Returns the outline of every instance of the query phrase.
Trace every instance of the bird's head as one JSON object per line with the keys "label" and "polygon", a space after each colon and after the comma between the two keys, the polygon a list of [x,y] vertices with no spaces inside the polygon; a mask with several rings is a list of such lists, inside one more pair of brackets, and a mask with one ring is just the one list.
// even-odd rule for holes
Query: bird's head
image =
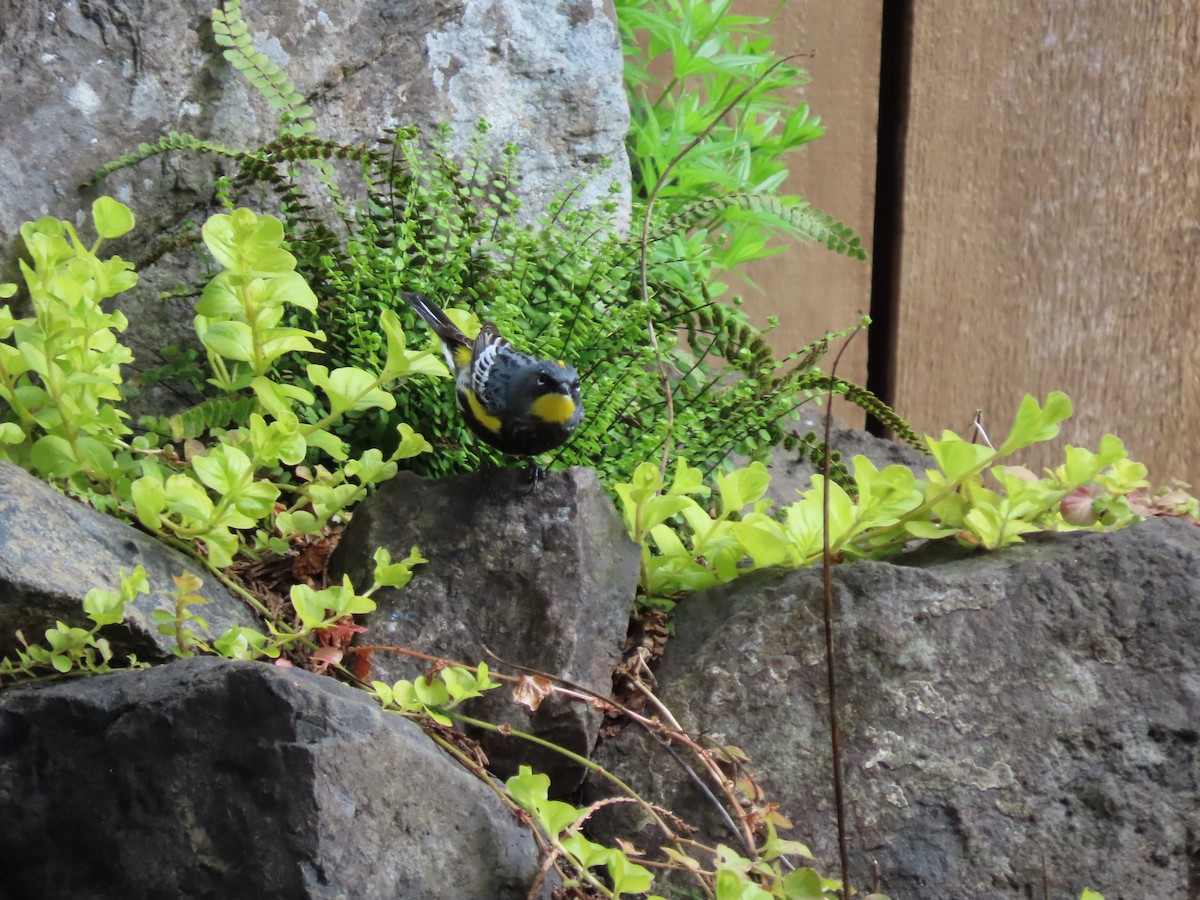
{"label": "bird's head", "polygon": [[563,426],[577,423],[582,416],[579,376],[574,368],[560,361],[540,360],[534,365],[527,367],[518,377],[515,388],[519,396],[526,398],[533,417],[543,423]]}

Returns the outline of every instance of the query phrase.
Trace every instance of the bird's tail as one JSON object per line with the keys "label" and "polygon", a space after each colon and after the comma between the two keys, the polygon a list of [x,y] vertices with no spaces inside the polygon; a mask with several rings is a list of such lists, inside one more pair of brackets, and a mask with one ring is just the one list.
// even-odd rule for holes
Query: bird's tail
{"label": "bird's tail", "polygon": [[449,349],[458,346],[472,346],[473,342],[448,318],[442,309],[422,295],[411,293],[403,293],[402,297],[422,318]]}

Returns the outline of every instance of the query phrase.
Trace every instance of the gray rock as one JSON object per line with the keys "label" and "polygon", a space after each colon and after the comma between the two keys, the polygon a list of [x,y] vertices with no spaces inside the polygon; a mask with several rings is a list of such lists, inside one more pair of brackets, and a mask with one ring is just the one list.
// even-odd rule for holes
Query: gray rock
{"label": "gray rock", "polygon": [[81,605],[87,592],[95,587],[117,591],[122,570],[129,574],[140,563],[147,571],[151,592],[126,605],[126,623],[105,627],[103,634],[120,654],[136,653],[142,660],[166,659],[175,639],[161,634],[151,616],[155,609],[175,609],[168,593],[174,589],[173,577],[188,571],[204,580],[198,593],[210,602],[193,610],[208,622],[210,640],[234,626],[260,627],[260,623],[243,602],[232,597],[212,574],[203,570],[181,554],[143,532],[68,497],[13,464],[0,461],[0,657],[18,647],[14,633],[20,628],[28,640],[41,643],[44,631],[60,620],[71,626],[91,627]]}
{"label": "gray rock", "polygon": [[[403,472],[358,508],[331,561],[331,570],[350,573],[355,584],[369,583],[376,547],[386,547],[397,560],[416,545],[428,560],[404,589],[377,594],[378,610],[365,618],[361,644],[396,645],[470,664],[485,661],[496,668],[484,645],[509,661],[571,680],[607,697],[632,608],[640,556],[593,472],[582,468],[548,473],[533,490],[523,469],[497,469],[441,479],[425,479]],[[587,705],[550,698],[534,714],[513,702],[506,688],[471,702],[470,715],[535,733],[576,753],[589,754],[596,737],[599,714]],[[484,741],[494,771],[507,776],[522,762],[548,774],[560,794],[578,786],[583,770],[563,757],[517,739],[493,736]],[[375,652],[373,677],[389,682],[422,674],[427,664],[399,655]]]}
{"label": "gray rock", "polygon": [[499,900],[525,898],[539,868],[534,843],[489,789],[443,755],[409,721],[384,713],[364,694],[327,678],[257,663],[194,659],[152,669],[55,684],[11,688],[0,695],[0,858],[0,895],[14,898],[47,895],[131,900],[172,897],[410,898],[429,900]]}
{"label": "gray rock", "polygon": [[[521,147],[523,213],[535,218],[557,193],[595,175],[574,198],[586,204],[605,198],[611,181],[624,185],[624,219],[628,218],[629,166],[624,146],[629,114],[622,79],[622,58],[611,4],[580,0],[531,5],[520,0],[430,3],[423,0],[345,0],[332,4],[297,3],[292,0],[246,0],[243,14],[259,49],[287,72],[314,112],[315,136],[345,143],[373,142],[394,126],[452,124],[459,147],[471,138],[478,118],[490,121],[489,146],[497,152],[510,142]],[[135,234],[107,248],[137,261],[162,237],[215,211],[213,177],[229,165],[214,157],[174,151],[112,175],[94,189],[79,189],[101,166],[177,130],[243,150],[258,147],[277,134],[279,115],[223,57],[212,35],[210,4],[175,0],[0,2],[0,172],[0,280],[16,280],[19,224],[46,214],[84,224],[93,198],[108,193],[130,205],[139,219]],[[161,365],[160,350],[169,344],[193,345],[191,299],[159,299],[159,292],[194,282],[200,254],[191,245],[143,271],[141,284],[120,302],[132,323],[126,339],[141,367]]]}
{"label": "gray rock", "polygon": [[[576,0],[536,6],[507,0],[484,3],[429,3],[418,0],[346,0],[331,7],[274,0],[247,0],[243,13],[258,46],[288,73],[315,112],[319,136],[341,141],[373,140],[386,127],[450,123],[464,143],[481,117],[492,123],[491,145],[520,144],[526,174],[524,194],[532,209],[543,209],[552,195],[599,168],[601,158],[614,159],[612,176],[628,183],[628,164],[624,149],[629,114],[622,81],[622,58],[611,4]],[[0,226],[11,234],[25,217],[73,214],[80,200],[76,189],[100,166],[174,129],[239,147],[254,147],[276,134],[278,114],[223,58],[211,35],[210,4],[183,1],[78,4],[64,0],[37,4],[0,0],[0,82],[18,87],[0,94],[0,118],[7,124],[0,145]],[[212,161],[185,171],[174,159],[150,164],[122,181],[122,199],[172,222],[190,205],[210,201]],[[594,196],[605,195],[611,176],[592,188]]]}
{"label": "gray rock", "polygon": [[[1076,898],[1086,885],[1112,899],[1196,896],[1200,871],[1200,527],[1182,520],[1154,519],[1117,533],[1048,536],[992,554],[913,565],[865,561],[834,567],[849,838],[857,887],[869,884],[872,861],[878,861],[885,893],[894,899],[1043,897],[1043,863],[1053,899]],[[683,602],[659,672],[660,696],[687,728],[745,749],[769,800],[777,801],[796,829],[784,835],[809,843],[829,876],[836,868],[820,572],[757,573]],[[670,760],[632,729],[599,748],[598,760],[718,840],[733,843]]]}
{"label": "gray rock", "polygon": [[[531,4],[522,0],[497,0],[489,3],[465,3],[424,37],[425,69],[422,73],[438,93],[437,114],[426,113],[427,121],[446,118],[463,142],[480,116],[492,124],[493,147],[511,143],[521,146],[522,192],[532,214],[546,209],[556,192],[568,187],[583,174],[605,173],[585,184],[577,197],[586,206],[608,199],[608,187],[614,179],[622,185],[622,225],[628,221],[629,165],[624,145],[629,123],[628,100],[624,90],[621,49],[611,0],[569,0],[552,4]],[[610,168],[602,167],[605,159],[612,160]]]}

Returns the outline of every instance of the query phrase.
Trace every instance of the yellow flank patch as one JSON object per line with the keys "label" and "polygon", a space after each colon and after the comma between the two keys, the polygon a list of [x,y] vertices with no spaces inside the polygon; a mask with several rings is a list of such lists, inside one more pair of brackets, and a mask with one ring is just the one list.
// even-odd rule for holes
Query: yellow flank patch
{"label": "yellow flank patch", "polygon": [[473,351],[470,347],[460,345],[453,347],[453,355],[456,368],[465,368],[469,366],[472,360]]}
{"label": "yellow flank patch", "polygon": [[562,424],[568,421],[574,414],[576,407],[574,402],[569,396],[558,393],[552,393],[541,396],[533,403],[531,411],[536,418],[547,423]]}
{"label": "yellow flank patch", "polygon": [[497,434],[501,431],[502,423],[498,417],[488,413],[482,406],[474,392],[468,389],[465,393],[466,400],[472,415],[481,426],[491,432]]}

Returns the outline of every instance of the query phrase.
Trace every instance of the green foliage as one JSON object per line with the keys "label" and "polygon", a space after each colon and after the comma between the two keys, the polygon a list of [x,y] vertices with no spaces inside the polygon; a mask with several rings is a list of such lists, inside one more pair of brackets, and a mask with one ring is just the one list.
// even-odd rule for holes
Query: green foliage
{"label": "green foliage", "polygon": [[[644,893],[650,889],[654,877],[648,869],[632,861],[624,851],[593,842],[580,833],[579,828],[589,811],[561,801],[548,799],[550,779],[542,774],[534,774],[529,766],[520,766],[518,775],[509,778],[504,784],[510,796],[521,808],[527,811],[555,850],[571,863],[583,881],[603,896],[613,898]],[[607,877],[607,884],[599,880],[592,870],[602,868]]]}
{"label": "green foliage", "polygon": [[[579,873],[579,883],[586,883],[603,896],[613,898],[643,893],[651,887],[652,878],[648,869],[635,863],[621,850],[602,846],[584,837],[579,830],[589,811],[561,801],[549,799],[550,778],[542,774],[534,774],[529,766],[521,766],[518,775],[509,778],[505,783],[509,798],[528,813],[534,826],[539,829],[551,847]],[[486,663],[480,663],[474,670],[459,666],[446,666],[412,680],[400,680],[391,685],[380,681],[372,681],[372,693],[384,707],[419,721],[430,720],[447,729],[454,724],[454,709],[464,702],[501,685],[491,678]],[[607,883],[600,880],[591,870],[602,868],[607,876]]]}
{"label": "green foliage", "polygon": [[[151,615],[160,633],[175,638],[171,653],[186,659],[200,653],[215,653],[229,659],[278,659],[283,652],[314,646],[313,639],[322,633],[344,628],[347,617],[374,611],[375,603],[369,598],[382,587],[403,588],[411,578],[413,567],[426,562],[414,548],[404,560],[395,563],[384,548],[376,552],[373,584],[361,594],[355,591],[346,575],[341,583],[319,590],[304,584],[292,585],[289,599],[298,624],[293,628],[266,622],[267,633],[245,626],[232,627],[210,644],[201,636],[209,631],[207,622],[191,608],[208,602],[197,593],[203,581],[189,572],[175,578],[172,609],[155,609]],[[41,677],[48,668],[59,674],[98,674],[112,671],[113,652],[99,629],[124,622],[125,605],[150,589],[144,568],[138,565],[129,576],[122,572],[118,592],[90,589],[82,606],[93,624],[89,630],[60,623],[45,632],[45,644],[28,643],[20,632],[16,633],[21,646],[12,657],[0,660],[0,680]],[[327,648],[312,655],[323,665],[340,662],[340,650],[331,655]],[[131,654],[122,667],[135,668],[144,666]]]}
{"label": "green foliage", "polygon": [[[119,257],[102,261],[96,254],[102,242],[132,229],[133,216],[127,207],[103,197],[92,208],[99,240],[90,248],[83,246],[70,223],[47,218],[21,228],[32,261],[21,265],[34,315],[15,319],[7,305],[0,309],[0,457],[32,470],[94,506],[126,517],[221,569],[241,550],[283,549],[296,533],[313,534],[396,471],[396,462],[425,451],[429,445],[407,425],[401,425],[389,456],[371,448],[354,460],[328,427],[350,413],[395,405],[387,387],[414,375],[445,375],[445,367],[430,351],[410,351],[396,316],[386,311],[377,324],[383,346],[377,371],[309,365],[307,375],[325,411],[319,419],[302,422],[299,414],[318,402],[315,392],[274,375],[280,357],[314,353],[321,334],[283,324],[289,308],[311,310],[316,301],[284,247],[281,222],[243,209],[211,218],[202,229],[205,242],[222,269],[207,285],[197,305],[196,329],[209,358],[210,383],[222,393],[211,409],[240,409],[244,424],[193,416],[155,423],[159,430],[133,437],[120,406],[121,365],[133,357],[115,336],[127,323],[120,311],[105,312],[100,303],[132,286],[136,279]],[[198,437],[198,417],[206,426],[207,447],[199,444],[182,457],[163,438]],[[337,464],[303,481],[290,469],[319,455]]]}
{"label": "green foliage", "polygon": [[[538,225],[519,224],[514,193],[516,150],[510,147],[499,165],[488,160],[484,140],[488,128],[481,122],[465,162],[451,160],[444,129],[426,145],[413,130],[398,132],[390,154],[366,148],[341,148],[312,138],[285,139],[243,158],[243,180],[259,179],[279,191],[291,235],[288,245],[318,302],[293,303],[281,323],[298,343],[307,335],[326,335],[325,353],[331,366],[375,369],[387,343],[377,324],[382,313],[394,314],[415,342],[431,340],[425,328],[400,297],[405,290],[425,293],[469,316],[493,320],[518,348],[541,356],[569,359],[584,376],[587,418],[574,440],[554,456],[557,464],[594,466],[608,483],[631,476],[634,461],[655,456],[673,435],[692,435],[678,449],[694,464],[710,470],[735,451],[762,458],[778,442],[819,453],[816,437],[789,432],[788,421],[809,397],[832,390],[891,422],[898,419],[868,392],[816,368],[833,334],[780,360],[764,338],[739,312],[713,300],[693,270],[673,260],[655,266],[651,296],[642,299],[638,284],[639,243],[610,233],[607,208],[578,209],[564,195]],[[435,439],[436,453],[406,463],[423,474],[441,475],[504,461],[502,455],[468,436],[448,385],[414,380],[395,394],[396,406],[353,412],[331,430],[354,447],[389,447],[398,422],[416,422]],[[275,165],[335,159],[352,156],[364,170],[367,200],[337,226],[348,235],[344,242],[334,238],[338,230],[311,218],[312,206],[289,179],[278,179]],[[302,355],[283,353],[275,360],[283,378],[298,388],[315,388]],[[219,326],[220,351],[244,358],[254,350],[246,344],[246,327]],[[654,240],[670,241],[713,206],[705,202],[679,214]],[[844,237],[819,217],[812,217],[813,232],[832,245]],[[310,423],[332,412],[319,397],[298,411]],[[774,202],[767,198],[741,197],[728,202],[752,207]],[[177,419],[175,437],[195,433],[196,424]],[[695,259],[707,254],[705,242],[687,238]],[[659,360],[667,371],[671,397],[667,403]],[[226,423],[246,422],[244,407]],[[653,324],[658,352],[646,336]],[[188,413],[193,420],[210,406]]]}
{"label": "green foliage", "polygon": [[312,132],[314,125],[310,118],[313,112],[312,108],[304,104],[304,97],[296,89],[288,74],[256,49],[241,14],[240,0],[222,0],[221,4],[212,10],[213,35],[218,45],[227,48],[222,55],[262,93],[272,107],[279,110],[281,133],[293,136],[300,136]]}
{"label": "green foliage", "polygon": [[1072,410],[1067,396],[1055,391],[1041,406],[1029,395],[1022,402],[1009,435],[998,449],[969,442],[947,431],[939,440],[927,438],[928,449],[938,464],[919,480],[908,467],[893,465],[880,470],[862,455],[852,460],[853,492],[814,474],[811,487],[774,515],[765,496],[770,476],[759,462],[716,478],[719,502],[711,509],[700,501],[711,494],[699,471],[679,459],[670,486],[665,485],[657,467],[643,462],[630,482],[615,485],[628,531],[642,549],[640,586],[648,603],[670,605],[673,597],[732,580],[747,572],[771,566],[802,567],[818,562],[824,555],[825,492],[828,488],[828,546],[832,558],[878,558],[896,553],[915,540],[953,539],[964,545],[992,550],[1020,541],[1029,532],[1118,529],[1139,518],[1135,505],[1148,488],[1143,465],[1130,461],[1120,440],[1105,435],[1097,451],[1067,446],[1064,463],[1040,478],[1022,467],[1003,464],[1004,459],[1036,442],[1052,439]]}
{"label": "green foliage", "polygon": [[158,633],[174,637],[175,645],[170,651],[178,657],[187,658],[194,656],[197,650],[209,650],[208,645],[199,637],[200,633],[207,633],[209,629],[206,621],[190,607],[208,604],[207,600],[197,593],[203,581],[191,572],[174,577],[175,588],[173,610],[155,609],[150,616],[158,625]]}
{"label": "green foliage", "polygon": [[[208,632],[208,624],[188,607],[208,602],[195,593],[201,585],[201,580],[191,575],[176,577],[175,611],[157,610],[152,614],[161,634],[175,635],[176,647],[171,651],[182,657],[194,656],[196,651],[218,654],[228,659],[277,659],[286,651],[311,647],[315,636],[345,629],[347,619],[374,611],[376,605],[370,596],[383,587],[401,589],[410,581],[413,567],[427,562],[414,547],[404,560],[395,563],[387,549],[376,550],[374,575],[372,585],[360,594],[355,590],[347,574],[341,582],[319,590],[302,583],[291,586],[289,600],[297,623],[295,627],[282,627],[270,621],[266,622],[267,633],[245,626],[233,626],[210,644],[200,639],[197,632]],[[311,655],[322,667],[341,661],[341,649],[326,647]]]}
{"label": "green foliage", "polygon": [[[133,358],[116,337],[128,324],[120,311],[106,312],[100,303],[132,287],[137,280],[130,264],[116,256],[104,261],[96,254],[105,239],[119,237],[133,226],[129,209],[106,197],[93,204],[92,219],[99,237],[91,247],[84,245],[70,222],[46,218],[22,226],[20,231],[31,260],[19,262],[34,315],[17,319],[6,304],[0,308],[0,457],[70,486],[93,483],[110,485],[121,476],[127,416],[119,409],[120,366]],[[7,295],[15,294],[15,286],[8,286]]]}
{"label": "green foliage", "polygon": [[[632,860],[624,849],[601,845],[583,834],[584,825],[595,810],[614,801],[602,800],[585,808],[549,798],[550,778],[521,765],[518,775],[505,781],[508,799],[525,812],[555,860],[566,862],[575,875],[564,880],[568,886],[585,885],[601,896],[613,898],[644,893],[652,888],[653,876],[648,868]],[[806,845],[780,838],[769,818],[753,862],[740,857],[725,847],[711,848],[667,834],[674,846],[666,849],[664,867],[690,873],[718,897],[761,897],[797,900],[833,894],[837,885],[808,868],[799,869],[784,860],[784,856],[812,857]],[[617,784],[632,802],[654,809],[627,786],[589,760],[523,732],[474,719],[457,711],[462,703],[500,686],[483,662],[474,669],[442,662],[427,674],[411,680],[402,679],[392,684],[373,680],[370,691],[384,708],[417,721],[429,730],[467,724],[554,749]],[[708,869],[692,856],[692,852],[712,860]],[[691,740],[678,733],[685,745],[705,755]],[[547,692],[556,689],[548,679],[544,679]]]}
{"label": "green foliage", "polygon": [[[86,594],[83,604],[84,613],[93,622],[90,628],[70,626],[60,621],[44,632],[45,644],[30,643],[19,630],[16,635],[20,646],[13,655],[0,660],[0,680],[44,677],[49,674],[100,674],[112,671],[113,652],[107,639],[101,636],[101,628],[124,623],[124,606],[149,589],[146,571],[139,564],[129,576],[122,571],[119,591],[115,592],[94,588]],[[138,668],[144,666],[131,654],[125,659],[123,667]]]}
{"label": "green foliage", "polygon": [[491,680],[486,663],[480,663],[474,671],[463,666],[451,666],[438,670],[435,675],[423,675],[414,680],[400,680],[390,685],[380,681],[372,681],[372,693],[382,706],[408,716],[419,718],[426,717],[448,728],[454,723],[449,712],[468,699],[481,696],[483,691],[500,687],[499,682]]}
{"label": "green foliage", "polygon": [[[838,252],[865,259],[861,243],[846,227],[795,197],[777,195],[787,175],[786,156],[825,133],[799,96],[809,76],[773,51],[768,18],[734,13],[732,0],[620,0],[615,4],[625,57],[625,77],[631,110],[631,129],[626,143],[635,176],[635,198],[644,202],[655,196],[668,217],[699,207],[703,224],[698,236],[710,247],[704,265],[719,273],[783,250],[780,237],[818,240]],[[676,249],[663,247],[664,258]]]}
{"label": "green foliage", "polygon": [[[501,172],[491,171],[480,155],[459,168],[438,145],[426,152],[410,137],[396,151],[415,175],[389,174],[394,197],[374,196],[354,227],[342,259],[315,244],[306,252],[304,233],[292,246],[320,266],[310,281],[328,288],[322,298],[320,327],[335,338],[329,351],[361,364],[371,353],[372,331],[363,325],[383,306],[392,307],[422,335],[424,327],[397,299],[405,289],[449,299],[467,315],[494,320],[518,348],[540,355],[571,360],[584,377],[587,418],[573,441],[555,455],[558,464],[594,466],[608,482],[629,473],[632,461],[656,454],[672,429],[654,350],[645,332],[651,322],[670,369],[680,374],[671,383],[675,432],[696,435],[682,451],[700,465],[712,467],[734,449],[761,453],[760,443],[784,439],[784,422],[813,385],[826,383],[813,367],[824,346],[810,348],[805,364],[784,372],[791,359],[777,362],[762,336],[721,307],[665,284],[657,295],[643,301],[635,285],[637,246],[605,232],[604,210],[580,210],[563,203],[537,228],[515,225],[516,201],[508,190],[514,157],[509,155]],[[446,385],[418,384],[398,400],[397,414],[438,436],[438,454],[418,460],[415,467],[427,474],[443,474],[503,460],[501,455],[469,438]],[[708,359],[721,358],[725,369],[716,371]],[[681,326],[691,346],[678,340]]]}
{"label": "green foliage", "polygon": [[[812,867],[793,868],[782,866],[781,859],[787,853],[812,858],[806,846],[796,842],[779,840],[771,826],[767,845],[759,859],[753,861],[740,856],[724,844],[716,849],[715,900],[820,900],[841,895],[841,882],[821,877]],[[867,895],[863,900],[887,900],[881,895]]]}
{"label": "green foliage", "polygon": [[97,170],[89,180],[88,185],[93,186],[115,171],[135,165],[154,156],[173,151],[183,151],[200,152],[225,157],[235,161],[242,162],[246,160],[247,154],[217,142],[205,140],[190,134],[171,131],[154,143],[140,143],[137,150],[107,163]]}
{"label": "green foliage", "polygon": [[[810,867],[797,868],[787,857],[813,858],[805,844],[780,838],[770,816],[762,817],[763,831],[753,850],[754,860],[744,859],[725,846],[712,848],[674,834],[650,804],[596,763],[532,735],[464,715],[457,709],[462,703],[498,686],[485,663],[472,669],[436,660],[434,670],[416,679],[371,683],[372,694],[389,710],[415,720],[438,738],[445,730],[463,723],[553,749],[591,770],[595,776],[610,780],[626,795],[619,800],[639,804],[662,824],[668,843],[658,867],[691,874],[703,885],[707,896],[735,898],[745,897],[796,900],[836,895],[838,884],[822,877]],[[654,881],[650,869],[631,859],[625,844],[615,848],[596,843],[584,834],[585,823],[597,809],[619,801],[604,799],[584,808],[549,798],[550,778],[521,765],[518,774],[505,781],[508,799],[525,813],[553,863],[562,871],[562,861],[568,864],[563,883],[568,887],[583,886],[600,896],[615,898],[649,892]],[[659,733],[660,739],[686,747],[711,766],[713,750],[700,748],[691,738],[658,722],[641,721]],[[530,688],[522,684],[528,677],[499,676],[518,683],[514,696],[537,694],[539,703],[544,693],[558,690],[550,679],[539,679],[543,684]],[[737,814],[758,820],[765,810],[737,807]],[[459,757],[453,745],[439,739],[443,746]],[[887,900],[880,895],[870,895],[877,900]]]}

